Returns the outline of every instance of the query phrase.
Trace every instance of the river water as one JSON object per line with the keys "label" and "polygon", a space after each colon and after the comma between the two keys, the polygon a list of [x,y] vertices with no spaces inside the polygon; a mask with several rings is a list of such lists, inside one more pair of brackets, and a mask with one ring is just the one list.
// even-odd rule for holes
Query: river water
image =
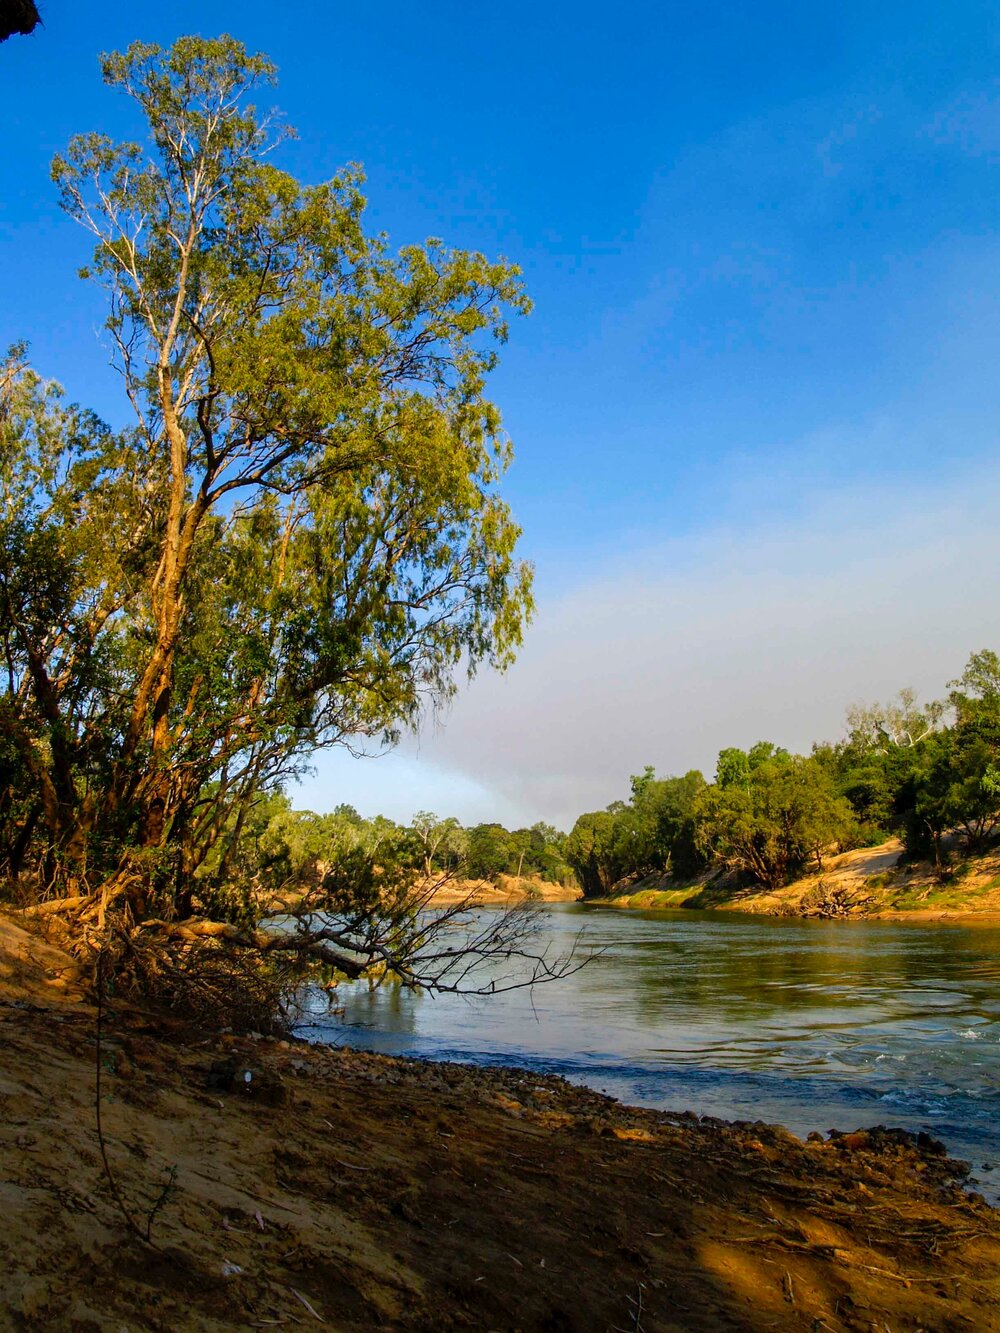
{"label": "river water", "polygon": [[831,922],[686,911],[618,911],[585,904],[558,904],[539,909],[541,939],[559,952],[576,942],[596,955],[582,970],[558,982],[481,999],[423,995],[358,983],[338,988],[336,1017],[314,1015],[300,1030],[312,1039],[399,1055],[519,1066],[560,1075],[638,1105],[783,1124],[798,1134],[883,1124],[930,1132],[945,1141],[950,1153],[972,1162],[975,1185],[993,1202],[1000,1200],[1000,927],[987,925]]}

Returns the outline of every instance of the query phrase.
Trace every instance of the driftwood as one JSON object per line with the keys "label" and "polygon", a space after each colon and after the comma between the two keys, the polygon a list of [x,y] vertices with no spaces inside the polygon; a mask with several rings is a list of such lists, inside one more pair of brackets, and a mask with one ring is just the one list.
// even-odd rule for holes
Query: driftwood
{"label": "driftwood", "polygon": [[872,895],[864,895],[857,889],[839,885],[829,885],[826,881],[822,880],[804,895],[800,905],[801,915],[827,919],[851,918],[865,915],[868,908],[875,904],[876,900]]}
{"label": "driftwood", "polygon": [[28,917],[39,917],[52,916],[71,913],[83,907],[91,902],[91,895],[79,895],[70,897],[50,899],[21,909],[24,915]]}
{"label": "driftwood", "polygon": [[15,34],[27,35],[34,31],[41,21],[39,12],[32,0],[0,0],[0,43]]}
{"label": "driftwood", "polygon": [[325,929],[316,929],[304,935],[294,931],[272,932],[259,929],[245,930],[232,924],[199,918],[187,921],[172,923],[151,919],[141,923],[139,929],[158,933],[166,937],[178,940],[218,939],[261,954],[277,952],[313,958],[334,968],[350,977],[359,978],[371,964],[371,960],[357,953],[350,953],[332,946],[330,942],[340,938],[333,932]]}

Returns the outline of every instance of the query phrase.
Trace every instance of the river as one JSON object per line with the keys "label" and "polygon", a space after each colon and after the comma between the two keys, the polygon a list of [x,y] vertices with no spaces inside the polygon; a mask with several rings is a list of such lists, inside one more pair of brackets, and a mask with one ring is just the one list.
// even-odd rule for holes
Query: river
{"label": "river", "polygon": [[930,1132],[973,1166],[974,1182],[992,1202],[1000,1202],[1000,925],[832,922],[687,911],[618,911],[585,904],[561,904],[539,909],[541,936],[555,950],[567,950],[575,940],[596,955],[582,970],[556,983],[481,999],[423,995],[358,982],[337,989],[337,1015],[313,1014],[300,1029],[309,1038],[397,1055],[521,1066],[564,1076],[634,1104],[784,1124],[798,1134],[883,1124]]}

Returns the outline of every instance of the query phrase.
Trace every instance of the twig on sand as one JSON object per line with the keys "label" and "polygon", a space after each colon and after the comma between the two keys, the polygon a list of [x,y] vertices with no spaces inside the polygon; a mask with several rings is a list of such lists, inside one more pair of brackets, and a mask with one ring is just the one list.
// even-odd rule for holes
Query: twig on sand
{"label": "twig on sand", "polygon": [[104,1059],[103,1038],[107,979],[106,974],[107,958],[103,950],[97,958],[96,977],[95,1089],[94,1105],[97,1136],[104,1173],[110,1187],[114,1201],[129,1230],[138,1240],[154,1249],[158,1248],[152,1239],[152,1230],[157,1216],[169,1197],[176,1183],[177,1169],[174,1165],[167,1170],[167,1178],[146,1216],[144,1225],[140,1225],[127,1204],[109,1160],[102,1116],[102,1071]]}
{"label": "twig on sand", "polygon": [[795,1306],[795,1297],[792,1276],[786,1269],[782,1284],[785,1298],[791,1305]]}
{"label": "twig on sand", "polygon": [[371,1167],[356,1165],[346,1162],[341,1159],[334,1157],[332,1160],[338,1165],[347,1169],[355,1171],[366,1172],[370,1171],[374,1168]]}
{"label": "twig on sand", "polygon": [[307,1311],[319,1322],[323,1322],[322,1318],[302,1292],[293,1287],[288,1287],[291,1292],[300,1302]]}
{"label": "twig on sand", "polygon": [[644,1311],[643,1292],[644,1288],[642,1282],[636,1282],[636,1295],[627,1297],[630,1308],[631,1321],[628,1329],[622,1329],[614,1325],[610,1326],[615,1333],[645,1333],[642,1317]]}

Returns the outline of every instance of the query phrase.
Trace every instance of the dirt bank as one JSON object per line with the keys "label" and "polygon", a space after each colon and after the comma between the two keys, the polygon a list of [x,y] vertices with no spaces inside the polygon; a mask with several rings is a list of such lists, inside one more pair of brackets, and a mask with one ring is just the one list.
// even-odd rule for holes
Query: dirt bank
{"label": "dirt bank", "polygon": [[1000,922],[1000,854],[993,852],[956,863],[951,875],[943,883],[929,863],[900,864],[904,848],[896,838],[878,846],[858,849],[825,859],[822,872],[811,873],[775,891],[750,888],[737,889],[731,877],[707,878],[689,885],[676,885],[667,878],[645,880],[626,891],[601,901],[610,906],[636,909],[685,908],[724,910],[768,915],[881,920]]}
{"label": "dirt bank", "polygon": [[432,904],[444,907],[470,899],[482,906],[505,906],[525,900],[541,903],[578,901],[583,897],[580,887],[554,884],[539,878],[502,875],[496,881],[453,879],[446,880],[436,888],[431,899]]}
{"label": "dirt bank", "polygon": [[103,1116],[110,1160],[128,1206],[144,1215],[173,1171],[174,1184],[153,1222],[154,1250],[129,1237],[102,1170],[94,1118],[95,1015],[85,1002],[40,1002],[52,956],[35,968],[22,956],[23,995],[9,982],[0,1006],[0,1266],[0,1327],[27,1330],[209,1330],[304,1326],[348,1330],[871,1330],[1000,1330],[1000,1215],[953,1186],[953,1166],[932,1150],[875,1133],[804,1144],[782,1130],[634,1110],[552,1078],[405,1061],[267,1040],[207,1036],[124,1013],[112,1017],[103,1050]]}

